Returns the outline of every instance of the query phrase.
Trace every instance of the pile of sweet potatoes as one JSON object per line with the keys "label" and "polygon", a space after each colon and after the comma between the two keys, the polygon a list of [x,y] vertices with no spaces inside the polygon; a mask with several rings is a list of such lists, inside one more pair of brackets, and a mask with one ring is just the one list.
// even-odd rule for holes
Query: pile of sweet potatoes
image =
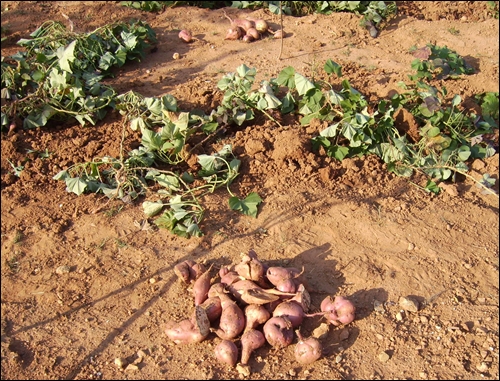
{"label": "pile of sweet potatoes", "polygon": [[295,268],[269,267],[259,260],[254,250],[250,250],[248,254],[244,254],[239,264],[220,268],[216,283],[210,273],[212,269],[190,260],[177,264],[174,268],[175,274],[186,284],[191,286],[195,307],[190,317],[178,322],[170,321],[166,324],[165,332],[168,338],[178,344],[198,343],[208,338],[212,332],[221,340],[215,348],[215,356],[222,363],[235,367],[240,359],[240,366],[247,366],[252,353],[267,343],[276,348],[284,348],[290,345],[297,339],[294,353],[297,361],[303,364],[311,363],[322,357],[322,346],[320,341],[313,337],[304,338],[299,330],[304,318],[321,315],[329,324],[338,325],[351,323],[355,317],[355,306],[347,299],[341,296],[327,297],[321,302],[320,312],[309,313],[310,303],[310,296],[304,284],[303,271]]}

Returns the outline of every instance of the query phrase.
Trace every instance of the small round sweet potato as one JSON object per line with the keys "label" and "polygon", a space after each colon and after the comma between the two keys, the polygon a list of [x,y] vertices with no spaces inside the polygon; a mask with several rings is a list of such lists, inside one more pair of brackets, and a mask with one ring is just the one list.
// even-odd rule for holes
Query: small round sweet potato
{"label": "small round sweet potato", "polygon": [[229,340],[222,340],[214,349],[216,359],[220,362],[229,366],[234,367],[238,360],[238,349],[235,343]]}

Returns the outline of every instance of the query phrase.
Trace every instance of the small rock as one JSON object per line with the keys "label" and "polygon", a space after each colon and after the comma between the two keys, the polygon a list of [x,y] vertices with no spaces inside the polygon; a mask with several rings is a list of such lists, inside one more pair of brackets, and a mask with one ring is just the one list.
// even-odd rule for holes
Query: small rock
{"label": "small rock", "polygon": [[121,369],[123,369],[126,365],[127,363],[125,359],[121,358],[116,358],[114,361],[115,365],[116,365]]}
{"label": "small rock", "polygon": [[176,53],[173,54],[173,59],[176,60],[180,58],[180,54],[176,52]]}
{"label": "small rock", "polygon": [[484,327],[480,326],[479,325],[476,329],[476,334],[479,335],[486,335],[488,333],[488,329]]}
{"label": "small rock", "polygon": [[402,312],[398,312],[396,315],[396,319],[397,321],[401,321],[403,320],[403,316]]}
{"label": "small rock", "polygon": [[419,376],[423,379],[427,379],[428,377],[426,372],[419,372]]}
{"label": "small rock", "polygon": [[149,279],[150,284],[152,284],[156,283],[156,279],[157,278],[153,277]]}
{"label": "small rock", "polygon": [[337,364],[341,362],[343,358],[344,357],[340,354],[336,356],[335,361]]}
{"label": "small rock", "polygon": [[410,296],[406,296],[408,297],[400,297],[399,302],[400,307],[404,309],[406,311],[414,312],[418,312],[419,308],[419,302],[414,298]]}
{"label": "small rock", "polygon": [[390,355],[385,351],[383,352],[381,352],[378,356],[379,361],[384,362],[384,363],[388,361],[390,359]]}
{"label": "small rock", "polygon": [[343,341],[349,338],[350,333],[348,329],[347,328],[343,328],[339,335],[340,342],[341,341]]}
{"label": "small rock", "polygon": [[476,368],[479,372],[483,373],[488,371],[489,367],[488,366],[485,362],[482,362],[476,366]]}
{"label": "small rock", "polygon": [[239,362],[236,366],[236,370],[237,370],[239,374],[245,377],[246,377],[250,376],[251,372],[250,371],[250,367],[247,365],[243,365],[240,363]]}
{"label": "small rock", "polygon": [[59,266],[55,271],[57,275],[58,274],[60,275],[69,273],[71,270],[70,266],[64,265],[63,266]]}
{"label": "small rock", "polygon": [[427,324],[429,320],[428,320],[427,316],[420,316],[420,322],[423,324]]}
{"label": "small rock", "polygon": [[374,311],[376,312],[383,313],[385,312],[385,308],[384,307],[383,302],[377,301],[379,300],[375,300],[373,301]]}
{"label": "small rock", "polygon": [[452,197],[457,197],[459,194],[456,185],[452,184],[447,184],[442,182],[442,183],[439,184],[440,189],[441,188]]}
{"label": "small rock", "polygon": [[411,251],[415,249],[415,245],[413,243],[409,243],[408,246],[408,250]]}
{"label": "small rock", "polygon": [[294,377],[298,374],[297,373],[295,369],[290,369],[289,371],[289,375],[293,377]]}
{"label": "small rock", "polygon": [[136,365],[134,364],[130,364],[124,369],[127,371],[132,371],[130,370],[135,371],[139,369],[140,368]]}
{"label": "small rock", "polygon": [[312,331],[312,336],[320,340],[322,340],[326,338],[328,334],[329,330],[329,324],[323,323],[321,325],[314,329],[313,333]]}
{"label": "small rock", "polygon": [[145,358],[147,356],[145,352],[143,350],[139,350],[137,353],[137,356],[141,358]]}

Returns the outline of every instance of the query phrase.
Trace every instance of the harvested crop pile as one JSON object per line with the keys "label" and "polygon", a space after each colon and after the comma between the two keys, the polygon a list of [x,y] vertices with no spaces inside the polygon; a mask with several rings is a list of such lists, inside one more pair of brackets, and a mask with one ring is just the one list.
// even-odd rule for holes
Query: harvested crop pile
{"label": "harvested crop pile", "polygon": [[352,322],[355,317],[355,306],[345,297],[338,295],[333,298],[329,295],[321,302],[321,311],[309,314],[310,296],[303,277],[304,269],[269,266],[259,260],[255,251],[251,249],[247,254],[243,254],[240,262],[231,266],[223,266],[219,271],[218,276],[212,278],[210,274],[213,264],[205,271],[205,266],[190,260],[184,261],[174,266],[174,272],[183,283],[191,285],[195,308],[190,318],[178,322],[170,321],[166,324],[165,333],[168,338],[178,344],[198,343],[211,338],[210,333],[222,340],[215,347],[215,357],[220,363],[235,367],[246,368],[246,373],[250,372],[248,362],[253,352],[267,344],[276,349],[286,348],[296,340],[295,357],[299,363],[310,364],[322,357],[322,343],[314,337],[304,338],[300,332],[300,326],[306,317],[323,316],[328,324],[335,326]]}

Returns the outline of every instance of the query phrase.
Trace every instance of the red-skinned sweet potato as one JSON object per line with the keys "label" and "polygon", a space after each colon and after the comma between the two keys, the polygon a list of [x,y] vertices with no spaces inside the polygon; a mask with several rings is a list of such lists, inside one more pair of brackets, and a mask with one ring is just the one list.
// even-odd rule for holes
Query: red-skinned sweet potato
{"label": "red-skinned sweet potato", "polygon": [[324,312],[324,316],[327,320],[330,323],[337,326],[343,324],[348,324],[355,319],[355,313],[356,309],[353,303],[347,299],[342,296],[336,296],[334,300],[328,295],[322,302],[320,306],[320,310]]}
{"label": "red-skinned sweet potato", "polygon": [[244,332],[241,338],[241,353],[242,351],[241,360],[241,364],[247,365],[251,355],[255,350],[263,346],[267,342],[262,332],[255,329],[251,329],[245,332]]}
{"label": "red-skinned sweet potato", "polygon": [[220,362],[229,366],[234,367],[238,360],[238,353],[239,355],[238,349],[235,343],[229,340],[222,340],[214,349],[216,359]]}
{"label": "red-skinned sweet potato", "polygon": [[293,328],[291,322],[287,317],[283,316],[271,317],[264,325],[263,332],[267,342],[272,346],[276,348],[284,348],[291,344],[293,340],[294,336]]}

